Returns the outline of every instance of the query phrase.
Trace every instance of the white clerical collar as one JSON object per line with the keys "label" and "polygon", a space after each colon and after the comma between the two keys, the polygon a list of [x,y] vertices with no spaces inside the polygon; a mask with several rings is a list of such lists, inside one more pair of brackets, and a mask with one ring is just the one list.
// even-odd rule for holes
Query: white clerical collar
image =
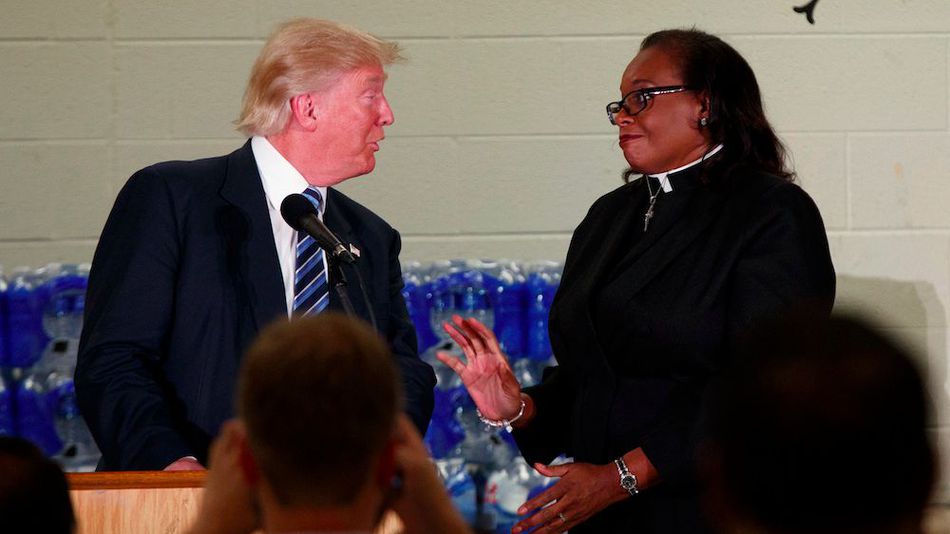
{"label": "white clerical collar", "polygon": [[320,206],[319,215],[321,220],[326,207],[327,187],[323,186],[311,186],[295,167],[289,162],[284,157],[266,138],[259,136],[253,136],[251,140],[251,147],[258,167],[266,197],[272,209],[279,210],[282,202],[288,195],[296,193],[300,194],[309,186],[319,191],[324,201]]}
{"label": "white clerical collar", "polygon": [[647,175],[650,177],[654,177],[659,181],[662,188],[665,193],[669,193],[672,192],[672,186],[668,177],[668,175],[673,174],[694,166],[700,163],[719,152],[723,148],[723,144],[719,144],[701,157],[685,165],[665,172]]}

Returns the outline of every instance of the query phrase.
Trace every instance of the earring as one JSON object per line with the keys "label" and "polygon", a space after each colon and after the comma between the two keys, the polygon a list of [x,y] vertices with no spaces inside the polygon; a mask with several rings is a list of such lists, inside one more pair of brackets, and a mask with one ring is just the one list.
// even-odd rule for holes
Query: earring
{"label": "earring", "polygon": [[705,128],[708,124],[708,118],[706,117],[701,117],[699,121],[699,125],[701,128]]}

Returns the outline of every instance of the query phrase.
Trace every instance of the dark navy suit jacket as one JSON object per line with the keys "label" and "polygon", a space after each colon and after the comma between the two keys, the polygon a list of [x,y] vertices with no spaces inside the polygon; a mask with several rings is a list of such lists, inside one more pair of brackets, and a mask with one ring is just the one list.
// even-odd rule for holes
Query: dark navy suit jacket
{"label": "dark navy suit jacket", "polygon": [[[103,454],[99,469],[120,470],[160,469],[189,454],[205,462],[209,443],[223,422],[233,414],[235,381],[243,353],[264,325],[287,316],[285,293],[263,186],[249,142],[228,156],[186,162],[165,162],[145,168],[131,177],[120,193],[101,235],[90,273],[85,319],[75,379],[79,406]],[[330,229],[361,252],[358,264],[381,333],[389,342],[403,379],[407,412],[421,432],[425,430],[432,412],[435,378],[432,369],[418,358],[415,333],[401,295],[400,234],[374,213],[337,191],[329,189],[324,220]],[[369,315],[355,281],[347,289],[357,314],[366,319]],[[329,308],[341,309],[337,295],[331,293]]]}

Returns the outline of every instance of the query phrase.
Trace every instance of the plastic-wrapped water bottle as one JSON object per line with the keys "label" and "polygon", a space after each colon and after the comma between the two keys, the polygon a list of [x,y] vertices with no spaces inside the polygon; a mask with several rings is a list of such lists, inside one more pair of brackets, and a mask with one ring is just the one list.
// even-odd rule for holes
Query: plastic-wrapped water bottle
{"label": "plastic-wrapped water bottle", "polygon": [[476,496],[476,485],[463,459],[459,458],[435,460],[436,466],[455,508],[460,512],[467,524],[472,525],[476,522],[477,515]]}
{"label": "plastic-wrapped water bottle", "polygon": [[8,286],[6,278],[3,271],[2,266],[0,266],[0,369],[4,368],[9,366],[9,348],[8,325]]}
{"label": "plastic-wrapped water bottle", "polygon": [[6,363],[10,367],[24,369],[31,367],[39,361],[47,339],[42,325],[42,310],[45,303],[45,293],[43,286],[46,273],[44,270],[32,271],[26,268],[18,268],[13,273],[7,289],[8,354]]}
{"label": "plastic-wrapped water bottle", "polygon": [[456,417],[465,433],[465,437],[451,455],[463,458],[469,463],[477,466],[487,473],[505,468],[519,453],[509,440],[501,436],[505,431],[487,425],[481,422],[475,410],[474,402],[467,395],[464,399],[460,399],[456,408]]}
{"label": "plastic-wrapped water bottle", "polygon": [[429,271],[418,262],[407,262],[402,265],[403,286],[402,295],[406,303],[408,314],[414,326],[417,336],[418,351],[423,352],[439,340],[432,331],[430,324],[430,312],[427,300],[427,283],[426,276]]}
{"label": "plastic-wrapped water bottle", "polygon": [[452,390],[462,385],[461,380],[453,370],[437,359],[436,353],[441,351],[450,353],[464,360],[463,352],[452,340],[442,327],[443,323],[450,322],[453,314],[477,318],[489,328],[493,327],[493,317],[488,301],[482,273],[474,268],[477,262],[458,260],[442,262],[433,265],[432,297],[430,311],[430,321],[431,327],[438,337],[438,342],[422,354],[421,358],[433,367],[438,381],[437,387],[446,390]]}
{"label": "plastic-wrapped water bottle", "polygon": [[69,264],[60,266],[52,263],[48,268],[48,278],[45,284],[46,288],[47,298],[43,311],[43,325],[45,333],[52,339],[78,339],[81,334],[85,296],[87,287],[89,268],[89,264],[75,265]]}
{"label": "plastic-wrapped water bottle", "polygon": [[46,382],[46,402],[49,412],[52,416],[58,437],[63,444],[54,457],[66,471],[93,471],[101,454],[84,420],[80,414],[76,400],[73,376],[75,369],[78,343],[74,341],[58,341],[52,343],[44,355],[43,367],[48,373],[45,378]]}
{"label": "plastic-wrapped water bottle", "polygon": [[516,361],[524,355],[525,345],[524,323],[525,278],[518,265],[514,262],[502,260],[496,263],[483,265],[484,283],[488,295],[490,306],[493,311],[494,327],[494,332],[502,349],[512,362]]}
{"label": "plastic-wrapped water bottle", "polygon": [[552,354],[548,329],[548,323],[551,305],[560,281],[561,266],[554,262],[538,262],[527,267],[526,286],[526,309],[527,331],[526,354],[529,361],[523,364],[516,371],[523,386],[531,385],[540,381],[542,369],[551,362]]}
{"label": "plastic-wrapped water bottle", "polygon": [[12,392],[8,388],[2,375],[0,375],[0,436],[12,436],[16,435],[15,422],[14,418]]}
{"label": "plastic-wrapped water bottle", "polygon": [[63,444],[57,433],[52,412],[48,403],[45,376],[40,373],[30,373],[20,384],[15,393],[16,415],[16,427],[19,435],[35,444],[46,456],[52,456],[62,450]]}
{"label": "plastic-wrapped water bottle", "polygon": [[431,330],[437,338],[437,342],[419,356],[434,369],[437,380],[437,388],[446,391],[455,389],[461,385],[461,380],[452,369],[444,365],[436,356],[438,352],[443,351],[450,352],[460,356],[461,352],[448,335],[443,329],[442,324],[450,320],[453,312],[453,297],[449,287],[450,285],[448,266],[437,264],[432,267],[431,295],[429,309]]}
{"label": "plastic-wrapped water bottle", "polygon": [[517,515],[517,509],[527,501],[541,493],[545,489],[556,481],[541,475],[528,465],[523,458],[519,457],[504,469],[494,472],[488,480],[486,494],[486,501],[496,518],[496,533],[510,534],[513,525],[525,517]]}
{"label": "plastic-wrapped water bottle", "polygon": [[467,395],[462,386],[454,389],[447,390],[437,388],[434,393],[435,397],[434,410],[424,440],[432,457],[438,459],[449,457],[463,439],[466,434],[456,418],[456,406],[460,395]]}

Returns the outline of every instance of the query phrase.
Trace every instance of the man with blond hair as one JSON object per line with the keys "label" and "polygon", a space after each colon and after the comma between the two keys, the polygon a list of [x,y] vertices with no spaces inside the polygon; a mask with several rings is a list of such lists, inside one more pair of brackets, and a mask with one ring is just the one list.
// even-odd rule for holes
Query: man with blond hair
{"label": "man with blond hair", "polygon": [[[100,469],[202,469],[211,437],[232,414],[234,382],[242,354],[262,327],[278,317],[318,314],[325,309],[340,309],[347,298],[360,318],[374,319],[401,373],[406,411],[419,430],[424,430],[431,414],[434,372],[418,358],[415,334],[401,295],[400,234],[379,217],[332,187],[346,180],[372,171],[385,127],[393,123],[393,115],[383,91],[386,78],[384,67],[400,59],[398,45],[336,23],[317,19],[295,19],[280,26],[265,45],[252,70],[237,126],[251,139],[230,155],[188,162],[175,161],[156,164],[134,173],[120,193],[99,240],[90,275],[85,320],[75,378],[79,405],[103,454]],[[281,217],[280,205],[290,194],[303,194],[313,205],[317,215],[358,260],[347,276],[366,284],[350,283],[342,295],[330,290],[339,278],[321,249],[308,234],[296,231]]]}

